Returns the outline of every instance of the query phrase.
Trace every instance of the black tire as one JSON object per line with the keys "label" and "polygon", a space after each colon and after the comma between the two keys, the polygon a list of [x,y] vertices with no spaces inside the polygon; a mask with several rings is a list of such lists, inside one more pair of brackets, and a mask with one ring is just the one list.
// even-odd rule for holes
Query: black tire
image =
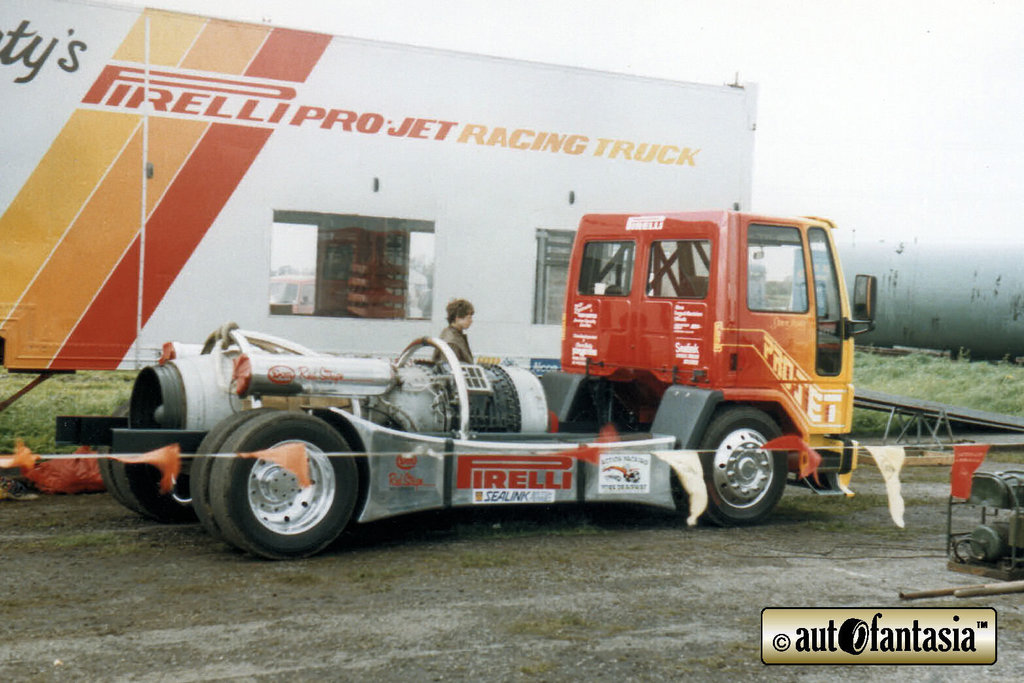
{"label": "black tire", "polygon": [[294,411],[275,411],[256,415],[238,425],[222,443],[221,450],[228,452],[252,452],[295,441],[305,442],[313,486],[299,490],[294,475],[267,461],[238,458],[214,458],[209,468],[207,497],[214,520],[225,541],[253,554],[268,559],[287,559],[303,557],[317,553],[336,539],[350,522],[358,492],[358,470],[351,457],[326,457],[325,453],[350,452],[350,445],[332,426],[317,417]]}
{"label": "black tire", "polygon": [[180,494],[189,490],[189,475],[183,471],[179,476],[173,493],[160,493],[161,472],[155,466],[147,464],[130,464],[107,458],[110,476],[119,495],[124,497],[123,505],[147,518],[163,523],[194,523],[197,519],[190,503],[176,499],[173,494]]}
{"label": "black tire", "polygon": [[[107,492],[121,505],[138,514],[143,514],[142,510],[138,508],[133,499],[123,492],[114,475],[112,465],[114,461],[109,458],[102,457],[97,459],[100,475]],[[112,417],[127,417],[129,412],[130,404],[126,401],[113,411]],[[98,451],[103,454],[109,454],[110,446],[103,446]]]}
{"label": "black tire", "polygon": [[[159,489],[161,476],[158,469],[150,465],[123,463],[112,458],[100,457],[97,462],[101,478],[109,494],[120,504],[139,515],[164,523],[189,523],[197,520],[189,504],[180,502],[170,494],[162,494]],[[188,491],[189,477],[187,471],[179,476],[179,480],[175,487],[176,492]],[[113,417],[127,417],[130,409],[129,403],[123,403],[113,413]]]}
{"label": "black tire", "polygon": [[787,457],[785,452],[766,452],[756,447],[781,435],[778,425],[764,412],[755,408],[734,406],[721,409],[713,418],[701,441],[703,469],[708,492],[708,506],[703,519],[720,526],[750,525],[761,522],[769,515],[781,498],[786,484]]}
{"label": "black tire", "polygon": [[102,457],[97,459],[98,466],[101,478],[107,491],[119,504],[137,514],[144,514],[142,509],[138,506],[134,499],[128,496],[121,488],[114,473],[113,465],[116,461],[106,457]]}
{"label": "black tire", "polygon": [[209,496],[209,474],[215,458],[203,457],[208,454],[223,453],[222,447],[226,439],[243,423],[253,418],[254,415],[275,411],[269,407],[235,413],[221,421],[204,437],[197,450],[197,456],[193,458],[190,475],[190,489],[193,510],[205,530],[217,541],[226,542],[213,514]]}

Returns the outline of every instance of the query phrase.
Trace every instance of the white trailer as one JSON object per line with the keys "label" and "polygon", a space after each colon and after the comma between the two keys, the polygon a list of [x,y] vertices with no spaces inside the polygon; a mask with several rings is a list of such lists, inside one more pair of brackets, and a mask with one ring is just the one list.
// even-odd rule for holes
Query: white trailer
{"label": "white trailer", "polygon": [[137,368],[157,360],[165,339],[200,340],[223,320],[303,341],[315,349],[353,353],[398,352],[403,341],[439,331],[448,299],[470,297],[478,310],[471,340],[477,354],[539,364],[558,355],[564,276],[573,232],[583,213],[750,207],[756,90],[748,87],[697,85],[361,40],[180,14],[57,0],[8,0],[0,6],[0,92],[5,140],[0,192],[0,358],[7,369],[42,370]]}

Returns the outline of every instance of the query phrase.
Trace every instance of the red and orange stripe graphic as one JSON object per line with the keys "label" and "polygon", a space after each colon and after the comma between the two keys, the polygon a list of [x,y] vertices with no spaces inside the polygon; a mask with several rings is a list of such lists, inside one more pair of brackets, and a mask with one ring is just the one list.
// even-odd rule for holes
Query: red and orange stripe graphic
{"label": "red and orange stripe graphic", "polygon": [[[122,362],[138,335],[141,290],[141,324],[145,325],[273,132],[270,128],[152,115],[148,122],[147,159],[143,160],[143,114],[82,108],[76,110],[0,220],[0,243],[7,245],[1,258],[5,274],[0,283],[0,335],[5,339],[5,365],[12,369],[114,369]],[[248,25],[154,11],[142,14],[113,57],[118,62],[145,65],[147,20],[149,66],[296,82],[306,80],[328,45],[331,36]],[[146,197],[145,255],[140,232],[142,196]],[[144,160],[159,169],[142,189]],[[145,281],[139,283],[140,262]]]}

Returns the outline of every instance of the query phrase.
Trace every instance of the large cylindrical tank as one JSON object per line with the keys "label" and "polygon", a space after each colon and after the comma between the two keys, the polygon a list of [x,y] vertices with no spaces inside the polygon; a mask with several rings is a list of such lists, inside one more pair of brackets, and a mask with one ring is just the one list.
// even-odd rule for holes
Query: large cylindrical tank
{"label": "large cylindrical tank", "polygon": [[878,277],[876,327],[874,331],[857,337],[857,343],[884,346],[902,346],[953,351],[969,350],[971,359],[991,359],[1024,356],[1024,249],[1002,249],[989,245],[927,245],[910,242],[887,241],[882,243],[837,244],[849,293],[856,273],[872,274]]}

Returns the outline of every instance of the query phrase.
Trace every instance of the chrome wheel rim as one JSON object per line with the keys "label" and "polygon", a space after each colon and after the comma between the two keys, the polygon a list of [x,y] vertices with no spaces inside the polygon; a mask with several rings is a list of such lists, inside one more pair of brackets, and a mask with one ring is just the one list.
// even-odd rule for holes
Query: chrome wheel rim
{"label": "chrome wheel rim", "polygon": [[715,453],[712,469],[712,477],[715,488],[724,501],[737,508],[746,508],[757,504],[767,493],[773,478],[772,454],[760,448],[766,441],[765,437],[756,430],[748,428],[742,428],[730,432],[721,442]]}
{"label": "chrome wheel rim", "polygon": [[[298,441],[306,446],[309,474],[312,485],[303,489],[293,473],[277,464],[264,460],[257,460],[250,471],[247,483],[247,492],[250,509],[257,520],[269,530],[282,535],[293,535],[305,532],[319,524],[328,514],[335,498],[336,480],[329,458],[317,446],[305,441]],[[272,447],[297,442],[289,441],[276,444]]]}

